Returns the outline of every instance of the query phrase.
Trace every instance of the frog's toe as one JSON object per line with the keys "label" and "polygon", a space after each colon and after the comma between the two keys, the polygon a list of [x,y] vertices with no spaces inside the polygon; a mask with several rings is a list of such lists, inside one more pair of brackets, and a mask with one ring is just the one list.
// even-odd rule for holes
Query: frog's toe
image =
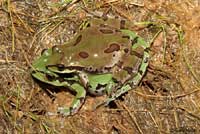
{"label": "frog's toe", "polygon": [[65,116],[72,115],[76,113],[77,113],[77,112],[81,107],[83,104],[85,100],[86,94],[86,89],[85,91],[84,87],[77,83],[75,83],[71,85],[72,90],[76,92],[76,95],[71,104],[70,107],[59,107],[58,110],[59,113]]}
{"label": "frog's toe", "polygon": [[58,113],[65,116],[68,116],[76,114],[79,109],[80,109],[83,104],[85,100],[85,98],[77,98],[73,100],[73,102],[70,107],[58,107]]}
{"label": "frog's toe", "polygon": [[71,115],[71,113],[70,108],[66,107],[58,107],[58,113],[62,115],[67,116]]}

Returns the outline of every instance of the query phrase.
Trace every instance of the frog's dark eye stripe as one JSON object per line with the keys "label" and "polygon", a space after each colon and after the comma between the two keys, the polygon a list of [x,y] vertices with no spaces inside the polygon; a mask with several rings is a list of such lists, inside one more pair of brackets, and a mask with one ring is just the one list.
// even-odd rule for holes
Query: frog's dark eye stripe
{"label": "frog's dark eye stripe", "polygon": [[125,29],[125,23],[126,21],[125,20],[121,20],[120,23],[120,29]]}
{"label": "frog's dark eye stripe", "polygon": [[80,51],[78,55],[82,58],[84,58],[84,59],[89,57],[89,54],[87,52],[81,51],[81,53]]}
{"label": "frog's dark eye stripe", "polygon": [[82,35],[79,35],[76,40],[74,44],[72,45],[74,46],[78,45],[80,42],[82,38]]}
{"label": "frog's dark eye stripe", "polygon": [[143,58],[143,55],[135,51],[131,51],[131,55],[134,55],[140,58]]}
{"label": "frog's dark eye stripe", "polygon": [[115,51],[119,51],[120,49],[120,45],[116,43],[113,43],[108,46],[110,47],[106,49],[105,48],[104,53],[111,53]]}

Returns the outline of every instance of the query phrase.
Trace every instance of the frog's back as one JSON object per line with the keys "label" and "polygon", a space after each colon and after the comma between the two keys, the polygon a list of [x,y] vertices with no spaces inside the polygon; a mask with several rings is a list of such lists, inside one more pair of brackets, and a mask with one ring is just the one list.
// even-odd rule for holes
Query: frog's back
{"label": "frog's back", "polygon": [[91,72],[95,71],[96,72],[108,71],[110,69],[118,62],[120,61],[125,52],[123,51],[126,49],[130,49],[131,47],[131,42],[128,36],[124,35],[120,30],[111,28],[107,26],[101,25],[95,25],[88,27],[79,33],[67,44],[54,47],[55,51],[53,51],[52,57],[59,57],[59,60],[55,60],[53,59],[49,61],[49,65],[62,64],[66,67],[71,69],[76,68],[84,69]]}

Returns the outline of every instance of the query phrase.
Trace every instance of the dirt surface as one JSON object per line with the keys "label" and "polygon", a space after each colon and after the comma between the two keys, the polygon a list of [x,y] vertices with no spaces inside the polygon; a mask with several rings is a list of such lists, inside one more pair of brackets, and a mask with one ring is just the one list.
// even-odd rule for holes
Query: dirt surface
{"label": "dirt surface", "polygon": [[[187,134],[200,133],[200,53],[200,4],[199,0],[156,0],[128,0],[124,1],[116,0],[69,0],[64,3],[58,3],[58,0],[26,0],[22,1],[18,0],[1,0],[0,7],[0,133],[44,133],[67,134],[132,134],[137,133],[141,134],[152,133],[176,133]],[[130,91],[115,101],[108,107],[103,106],[94,110],[95,105],[104,99],[104,96],[99,97],[87,96],[85,103],[78,113],[73,116],[64,117],[56,113],[58,106],[68,105],[73,97],[71,93],[66,90],[54,89],[48,86],[40,86],[30,75],[31,64],[40,54],[43,49],[62,44],[72,38],[83,21],[88,15],[92,16],[96,15],[101,17],[102,13],[113,16],[117,16],[135,23],[134,31],[143,37],[147,42],[151,43],[150,53],[151,57],[147,72],[143,79],[136,89]]]}

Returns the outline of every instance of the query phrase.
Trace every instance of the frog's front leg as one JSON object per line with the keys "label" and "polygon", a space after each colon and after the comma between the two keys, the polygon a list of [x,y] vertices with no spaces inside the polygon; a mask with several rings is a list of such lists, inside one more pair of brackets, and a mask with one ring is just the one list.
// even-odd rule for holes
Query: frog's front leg
{"label": "frog's front leg", "polygon": [[64,115],[65,116],[72,115],[76,113],[81,107],[83,104],[85,100],[86,95],[86,91],[85,88],[78,83],[75,83],[70,86],[71,90],[76,92],[76,95],[70,106],[71,107],[60,107],[58,108],[58,112]]}

